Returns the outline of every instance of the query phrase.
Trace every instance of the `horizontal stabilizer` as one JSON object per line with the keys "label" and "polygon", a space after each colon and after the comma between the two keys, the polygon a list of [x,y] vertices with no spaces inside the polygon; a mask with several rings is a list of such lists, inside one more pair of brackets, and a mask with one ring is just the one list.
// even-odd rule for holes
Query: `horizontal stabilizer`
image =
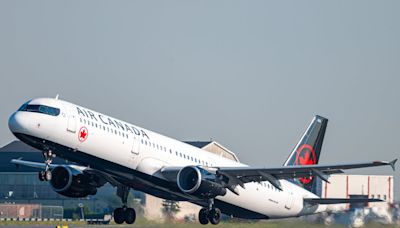
{"label": "horizontal stabilizer", "polygon": [[358,203],[377,202],[382,202],[384,201],[380,199],[370,198],[363,199],[361,198],[303,198],[304,202],[312,204],[333,204],[352,203]]}

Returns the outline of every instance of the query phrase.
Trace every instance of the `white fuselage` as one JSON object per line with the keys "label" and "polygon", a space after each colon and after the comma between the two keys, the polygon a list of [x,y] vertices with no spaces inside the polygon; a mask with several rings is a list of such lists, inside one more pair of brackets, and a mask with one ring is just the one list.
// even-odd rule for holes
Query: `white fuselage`
{"label": "white fuselage", "polygon": [[[65,101],[46,98],[32,100],[29,104],[43,104],[59,108],[62,112],[57,116],[53,116],[29,112],[16,112],[9,118],[14,118],[15,126],[9,127],[13,132],[24,134],[62,145],[70,149],[71,156],[75,153],[81,152],[96,158],[99,158],[144,174],[163,179],[160,170],[167,167],[182,167],[193,165],[208,167],[238,167],[247,165],[233,161],[182,142],[151,131],[116,119]],[[279,218],[299,216],[319,212],[325,210],[325,206],[305,206],[302,198],[313,198],[318,196],[286,180],[281,180],[282,191],[275,188],[268,182],[255,183],[255,182],[245,184],[245,188],[237,187],[238,195],[228,191],[226,195],[217,197],[221,201],[272,218]],[[173,194],[176,190],[165,189],[161,190]],[[183,195],[181,191],[175,194]],[[84,165],[95,166],[89,163]]]}

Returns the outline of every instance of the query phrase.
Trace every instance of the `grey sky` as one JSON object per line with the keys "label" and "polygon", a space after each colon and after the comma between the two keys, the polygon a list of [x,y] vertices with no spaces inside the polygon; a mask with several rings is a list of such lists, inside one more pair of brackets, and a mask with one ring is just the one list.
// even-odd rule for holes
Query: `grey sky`
{"label": "grey sky", "polygon": [[[3,145],[14,139],[7,128],[7,119],[24,101],[36,97],[54,97],[58,92],[62,98],[178,139],[187,140],[207,140],[211,137],[235,152],[243,162],[258,166],[281,165],[315,113],[330,118],[320,163],[329,163],[362,161],[382,159],[389,160],[399,156],[400,140],[400,109],[399,105],[400,71],[400,1],[90,1],[1,1],[0,6],[0,88],[1,109],[0,144]],[[393,174],[389,168],[374,168],[351,173],[380,174]],[[396,171],[396,193],[399,197],[399,172]]]}

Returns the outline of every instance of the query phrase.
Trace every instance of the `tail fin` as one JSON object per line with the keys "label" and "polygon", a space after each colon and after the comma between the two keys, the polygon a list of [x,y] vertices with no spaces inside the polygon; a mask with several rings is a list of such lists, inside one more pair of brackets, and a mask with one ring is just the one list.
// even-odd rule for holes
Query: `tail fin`
{"label": "tail fin", "polygon": [[[283,166],[292,166],[309,165],[318,164],[319,159],[322,145],[325,133],[327,126],[328,119],[320,116],[316,115],[313,119],[309,126],[285,162]],[[310,177],[301,178],[294,180],[295,183],[304,188],[317,194],[317,183],[311,175]]]}

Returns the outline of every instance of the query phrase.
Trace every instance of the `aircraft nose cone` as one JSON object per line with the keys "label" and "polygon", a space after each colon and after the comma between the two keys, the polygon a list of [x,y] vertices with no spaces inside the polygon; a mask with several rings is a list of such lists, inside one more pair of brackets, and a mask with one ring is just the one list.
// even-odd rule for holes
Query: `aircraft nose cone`
{"label": "aircraft nose cone", "polygon": [[8,124],[10,131],[14,133],[21,133],[26,129],[23,126],[21,117],[18,112],[15,112],[9,117]]}

